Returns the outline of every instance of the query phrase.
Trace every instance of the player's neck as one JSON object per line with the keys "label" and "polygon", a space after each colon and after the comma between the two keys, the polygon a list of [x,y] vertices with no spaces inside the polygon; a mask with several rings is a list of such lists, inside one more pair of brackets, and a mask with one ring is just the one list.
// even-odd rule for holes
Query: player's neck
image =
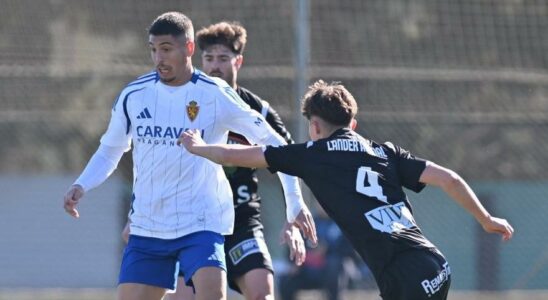
{"label": "player's neck", "polygon": [[323,128],[321,135],[321,138],[328,138],[333,135],[336,131],[341,129],[343,128],[347,128],[344,126],[330,126],[326,128]]}
{"label": "player's neck", "polygon": [[163,84],[169,86],[176,87],[184,85],[190,81],[191,80],[194,73],[194,69],[192,65],[188,65],[190,66],[186,66],[184,72],[181,72],[180,76],[174,80],[169,82],[166,82],[162,81]]}

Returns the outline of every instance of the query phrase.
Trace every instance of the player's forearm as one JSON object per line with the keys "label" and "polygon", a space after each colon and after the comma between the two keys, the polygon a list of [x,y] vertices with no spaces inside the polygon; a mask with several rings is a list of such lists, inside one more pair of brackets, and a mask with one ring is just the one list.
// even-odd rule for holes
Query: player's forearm
{"label": "player's forearm", "polygon": [[490,217],[490,215],[484,207],[479,200],[476,195],[466,182],[457,174],[453,172],[451,178],[444,183],[441,187],[447,194],[464,208],[471,214],[472,214],[479,223],[483,225]]}
{"label": "player's forearm", "polygon": [[104,182],[112,173],[116,168],[125,150],[125,147],[111,147],[103,145],[100,145],[97,151],[92,157],[79,177],[74,184],[80,185],[84,191],[88,191]]}
{"label": "player's forearm", "polygon": [[221,165],[230,166],[236,166],[252,168],[263,168],[268,166],[267,164],[261,146],[229,145],[197,145],[192,148],[192,153],[201,156]]}

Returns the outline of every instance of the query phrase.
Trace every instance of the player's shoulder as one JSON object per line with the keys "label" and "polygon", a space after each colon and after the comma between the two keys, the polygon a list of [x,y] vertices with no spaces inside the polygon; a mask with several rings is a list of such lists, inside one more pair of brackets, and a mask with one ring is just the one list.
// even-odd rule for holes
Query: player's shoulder
{"label": "player's shoulder", "polygon": [[227,105],[230,103],[235,104],[241,107],[249,108],[249,105],[246,104],[231,86],[222,79],[215,77],[211,77],[196,68],[191,80],[198,88],[201,88],[204,94],[213,99],[220,105]]}
{"label": "player's shoulder", "polygon": [[379,145],[379,149],[381,149],[388,157],[399,156],[405,155],[408,151],[390,141],[385,141],[385,142]]}
{"label": "player's shoulder", "polygon": [[[317,143],[312,141],[307,141],[309,142],[280,145],[269,145],[262,149],[270,150],[273,152],[277,153],[282,156],[290,154],[295,154],[304,155],[316,152],[314,149],[319,146]],[[311,158],[316,156],[315,155],[309,156],[307,157]]]}
{"label": "player's shoulder", "polygon": [[246,88],[241,86],[238,86],[236,90],[236,91],[242,100],[246,103],[253,109],[261,113],[265,118],[271,105],[268,102]]}
{"label": "player's shoulder", "polygon": [[244,87],[240,86],[238,86],[236,92],[237,90],[237,92],[243,100],[247,102],[247,101],[256,102],[260,104],[267,101],[264,100],[256,94]]}
{"label": "player's shoulder", "polygon": [[397,146],[393,143],[390,141],[386,141],[384,142],[379,144],[375,142],[374,143],[380,147],[384,147],[382,148],[387,149],[393,152],[396,152],[397,148]]}
{"label": "player's shoulder", "polygon": [[291,149],[295,151],[299,151],[312,152],[319,150],[323,150],[324,149],[326,144],[326,140],[325,139],[321,139],[315,141],[311,140],[301,143],[296,143],[284,145],[285,148]]}
{"label": "player's shoulder", "polygon": [[142,91],[148,87],[154,86],[154,85],[159,79],[157,72],[153,71],[139,76],[124,87],[113,105],[114,110],[118,103],[122,103],[126,101],[130,96],[141,91]]}
{"label": "player's shoulder", "polygon": [[230,87],[225,81],[219,78],[209,76],[203,72],[196,68],[195,68],[191,78],[191,82],[195,84],[197,87],[202,88],[211,92],[221,92],[225,89]]}
{"label": "player's shoulder", "polygon": [[125,90],[129,90],[137,88],[139,88],[151,85],[151,84],[155,84],[159,79],[159,77],[156,71],[152,71],[150,72],[149,72],[139,76],[135,79],[129,83],[128,83],[124,89]]}
{"label": "player's shoulder", "polygon": [[156,71],[153,71],[139,76],[128,84],[125,87],[122,91],[121,95],[126,95],[134,92],[154,85],[159,79],[159,77]]}

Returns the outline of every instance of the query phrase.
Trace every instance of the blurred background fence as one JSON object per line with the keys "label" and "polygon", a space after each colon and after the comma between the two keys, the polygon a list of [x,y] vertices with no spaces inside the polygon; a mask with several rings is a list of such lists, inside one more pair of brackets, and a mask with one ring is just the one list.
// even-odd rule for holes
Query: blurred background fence
{"label": "blurred background fence", "polygon": [[[548,230],[545,222],[548,211],[548,4],[546,0],[390,0],[292,0],[185,1],[105,0],[0,0],[0,188],[0,288],[86,287],[111,288],[115,286],[121,247],[119,233],[126,216],[131,177],[131,158],[125,157],[110,182],[86,197],[81,220],[70,220],[61,209],[61,196],[95,150],[110,117],[110,106],[126,83],[152,68],[148,53],[146,28],[157,15],[169,10],[181,10],[193,20],[196,29],[221,20],[239,20],[248,30],[248,44],[239,83],[271,102],[299,141],[307,140],[297,101],[305,86],[316,79],[342,82],[355,96],[360,107],[358,132],[380,142],[390,140],[421,156],[450,167],[467,179],[495,214],[509,219],[517,229],[515,239],[506,244],[484,233],[464,211],[434,188],[411,196],[420,226],[447,256],[452,265],[455,291],[548,290]],[[285,256],[275,240],[283,212],[277,179],[262,172],[264,213],[270,246],[276,259]],[[194,64],[200,67],[199,55],[195,55]]]}

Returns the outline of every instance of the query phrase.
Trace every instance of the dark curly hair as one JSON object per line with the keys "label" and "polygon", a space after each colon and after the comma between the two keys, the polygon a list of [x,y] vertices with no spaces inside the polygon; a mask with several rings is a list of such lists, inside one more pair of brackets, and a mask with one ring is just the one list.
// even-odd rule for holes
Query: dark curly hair
{"label": "dark curly hair", "polygon": [[231,22],[223,21],[203,28],[198,31],[196,35],[197,46],[203,51],[210,46],[218,44],[224,45],[234,53],[239,55],[243,54],[247,39],[247,33],[245,28],[237,22]]}
{"label": "dark curly hair", "polygon": [[349,91],[339,82],[333,82],[329,84],[319,79],[317,82],[309,86],[308,90],[302,100],[301,110],[304,116],[308,119],[312,116],[316,116],[322,119],[332,125],[339,126],[347,126],[356,115],[358,110],[357,102]]}

